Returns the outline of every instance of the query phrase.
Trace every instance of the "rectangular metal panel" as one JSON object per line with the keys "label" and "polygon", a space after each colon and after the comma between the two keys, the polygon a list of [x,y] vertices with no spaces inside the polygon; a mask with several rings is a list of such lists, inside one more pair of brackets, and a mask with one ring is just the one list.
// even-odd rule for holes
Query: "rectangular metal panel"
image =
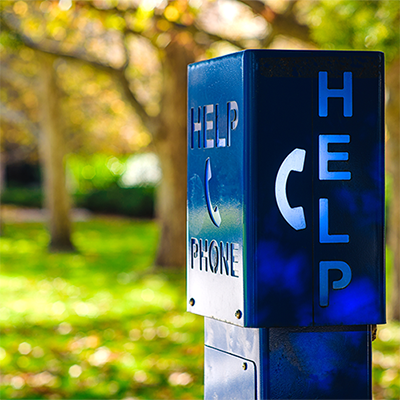
{"label": "rectangular metal panel", "polygon": [[371,368],[371,335],[368,327],[348,327],[299,328],[295,329],[279,328],[269,328],[268,348],[269,352],[269,366],[268,379],[268,399],[284,399],[288,398],[303,399],[321,398],[326,399],[372,399]]}
{"label": "rectangular metal panel", "polygon": [[236,310],[243,310],[244,300],[244,284],[243,251],[244,221],[243,194],[245,166],[244,161],[244,105],[243,52],[216,61],[212,60],[189,66],[188,89],[188,200],[187,281],[188,311],[226,321],[243,325],[243,320],[235,317]]}
{"label": "rectangular metal panel", "polygon": [[206,346],[217,348],[225,352],[258,362],[260,354],[260,348],[262,345],[262,339],[261,335],[263,331],[256,328],[244,328],[209,318],[205,318],[205,335],[204,342]]}
{"label": "rectangular metal panel", "polygon": [[[222,351],[248,360],[252,360],[256,366],[256,381],[260,382],[265,370],[264,364],[268,362],[265,358],[262,363],[260,362],[261,350],[268,347],[267,342],[265,342],[267,329],[247,328],[241,327],[209,318],[204,318],[205,328],[205,332],[204,343],[206,347],[211,347]],[[256,398],[260,398],[262,392],[259,384],[257,383]]]}
{"label": "rectangular metal panel", "polygon": [[205,346],[205,373],[204,396],[205,400],[247,400],[256,399],[256,369],[255,365],[252,361],[223,352],[216,349]]}
{"label": "rectangular metal panel", "polygon": [[[383,54],[376,52],[301,52],[255,52],[252,64],[257,66],[253,71],[255,113],[252,115],[256,164],[254,173],[257,177],[256,214],[256,306],[253,311],[255,319],[248,326],[356,325],[385,322],[384,247],[384,138],[383,115]],[[277,185],[285,163],[287,168],[285,185]],[[286,203],[286,209],[280,204],[277,189]],[[303,159],[294,158],[295,152],[303,152]]]}

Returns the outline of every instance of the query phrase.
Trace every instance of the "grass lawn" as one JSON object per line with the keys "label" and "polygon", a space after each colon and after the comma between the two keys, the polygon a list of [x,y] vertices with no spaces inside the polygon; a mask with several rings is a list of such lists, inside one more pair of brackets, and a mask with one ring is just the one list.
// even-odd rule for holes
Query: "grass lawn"
{"label": "grass lawn", "polygon": [[[203,397],[203,318],[186,312],[185,271],[161,271],[151,268],[159,232],[155,222],[124,219],[97,218],[86,222],[75,223],[73,241],[79,251],[72,254],[50,254],[45,250],[49,237],[42,223],[20,223],[4,224],[4,234],[1,238],[0,325],[2,333],[0,346],[0,365],[2,372],[0,398],[47,399],[199,399]],[[400,325],[392,323],[378,329],[378,338],[374,343],[374,391],[376,399],[398,399],[400,395],[399,379],[400,352]]]}
{"label": "grass lawn", "polygon": [[[372,358],[373,362],[373,398],[377,400],[400,400],[400,322],[388,321],[387,324],[378,326],[377,339],[372,342],[373,356]],[[387,251],[386,258],[386,276],[387,300],[391,293],[392,287],[390,283],[393,265],[393,259],[390,251]],[[389,304],[388,299],[386,304]]]}
{"label": "grass lawn", "polygon": [[1,398],[106,399],[140,398],[145,399],[188,399],[201,398],[203,393],[203,318],[186,313],[185,274],[184,270],[160,272],[150,268],[156,249],[158,229],[154,222],[117,219],[95,219],[88,222],[76,222],[73,241],[79,251],[74,254],[47,254],[46,248],[49,238],[42,224],[34,223],[7,224],[4,228],[4,235],[1,239],[1,262],[2,266],[0,323],[2,332],[0,355],[2,374]]}

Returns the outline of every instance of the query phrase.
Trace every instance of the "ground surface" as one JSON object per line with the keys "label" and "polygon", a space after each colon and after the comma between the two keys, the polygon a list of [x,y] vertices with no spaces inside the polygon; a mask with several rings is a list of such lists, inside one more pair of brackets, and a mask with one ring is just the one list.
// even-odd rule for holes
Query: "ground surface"
{"label": "ground surface", "polygon": [[[1,398],[50,399],[201,399],[203,391],[203,318],[185,312],[185,274],[183,270],[161,271],[152,267],[159,231],[155,222],[92,215],[84,210],[75,210],[73,241],[78,251],[74,253],[49,254],[46,249],[49,238],[43,222],[46,217],[40,210],[23,210],[13,207],[2,208],[3,235],[0,239],[1,261],[0,289],[1,293],[0,324],[2,335],[0,346]],[[374,379],[374,395],[376,399],[400,399],[400,324],[392,323],[378,328],[378,339],[373,343]]]}

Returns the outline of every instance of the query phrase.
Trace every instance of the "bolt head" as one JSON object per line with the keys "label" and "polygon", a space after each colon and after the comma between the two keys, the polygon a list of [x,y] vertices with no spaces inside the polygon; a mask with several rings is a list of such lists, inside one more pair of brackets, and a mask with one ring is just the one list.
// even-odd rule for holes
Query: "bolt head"
{"label": "bolt head", "polygon": [[241,310],[237,310],[235,313],[235,317],[238,319],[241,319],[242,315],[242,314]]}
{"label": "bolt head", "polygon": [[194,306],[195,302],[194,298],[190,298],[189,302],[190,306]]}
{"label": "bolt head", "polygon": [[243,370],[247,370],[248,367],[246,362],[245,361],[242,365]]}

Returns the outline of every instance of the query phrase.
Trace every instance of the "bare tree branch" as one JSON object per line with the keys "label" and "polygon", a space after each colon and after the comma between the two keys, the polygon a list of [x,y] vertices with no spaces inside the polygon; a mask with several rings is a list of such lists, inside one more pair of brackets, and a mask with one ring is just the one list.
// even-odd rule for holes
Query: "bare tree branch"
{"label": "bare tree branch", "polygon": [[263,11],[265,13],[268,11],[273,12],[270,8],[269,6],[268,6],[260,0],[238,0],[240,1],[244,4],[250,7],[254,13],[262,15]]}
{"label": "bare tree branch", "polygon": [[[180,32],[189,32],[194,36],[200,33],[206,35],[210,43],[217,41],[225,41],[241,49],[245,48],[242,43],[226,37],[222,37],[218,35],[210,33],[206,31],[200,27],[195,23],[188,25],[183,24],[178,22],[172,21],[167,20],[162,13],[157,13],[157,9],[152,17],[156,23],[160,21],[164,21],[171,25],[175,31]],[[131,5],[126,5],[126,8],[122,9],[117,6],[119,5],[102,9],[97,8],[92,2],[86,2],[85,5],[95,10],[100,14],[113,15],[117,14],[123,18],[125,13],[125,12],[132,13],[137,13],[138,7]],[[132,30],[126,27],[125,32],[146,37],[145,33]],[[201,43],[196,43],[203,47],[205,45]],[[206,48],[210,45],[207,43]],[[147,37],[147,38],[151,40],[151,37]]]}
{"label": "bare tree branch", "polygon": [[293,37],[307,43],[312,43],[309,26],[299,23],[294,14],[293,11],[296,1],[290,1],[286,10],[281,14],[274,11],[266,4],[259,0],[238,0],[250,7],[253,12],[262,16],[270,25],[272,29],[272,33],[263,44],[264,46],[271,43],[274,37],[281,35]]}
{"label": "bare tree branch", "polygon": [[124,94],[129,102],[144,124],[151,133],[157,123],[157,118],[149,116],[143,106],[138,100],[130,88],[129,82],[125,75],[127,63],[121,68],[115,68],[107,64],[91,58],[84,50],[76,50],[67,52],[62,49],[59,42],[48,39],[43,39],[38,43],[28,36],[20,32],[17,21],[13,21],[11,16],[6,17],[4,16],[1,20],[3,26],[12,31],[16,32],[24,44],[36,51],[64,58],[65,59],[80,62],[91,66],[116,78],[120,83]]}
{"label": "bare tree branch", "polygon": [[143,107],[139,102],[134,94],[130,88],[130,83],[125,74],[125,70],[114,70],[113,75],[119,82],[126,98],[134,109],[138,115],[141,119],[143,123],[149,131],[150,134],[154,135],[155,129],[159,122],[157,117],[153,117],[149,116]]}
{"label": "bare tree branch", "polygon": [[[270,7],[261,0],[238,0],[242,3],[246,5],[256,14],[262,16],[271,27],[271,31],[265,38],[259,41],[263,47],[268,47],[272,42],[276,36],[281,35],[292,37],[307,43],[313,43],[310,34],[310,30],[308,26],[298,22],[293,11],[296,4],[297,0],[288,1],[287,7],[283,13],[277,13]],[[172,21],[168,21],[162,13],[157,13],[157,8],[152,18],[157,22],[162,20],[168,22],[177,32],[182,31],[190,32],[194,36],[199,33],[206,35],[210,43],[216,41],[225,41],[240,49],[245,49],[245,40],[238,41],[225,37],[210,33],[203,29],[195,23],[190,25],[186,25]],[[138,10],[138,6],[126,5],[122,8],[117,5],[104,9],[100,9],[90,2],[85,3],[85,4],[101,13],[113,14],[117,13],[124,18],[124,12],[132,13]],[[139,33],[131,30],[129,30],[130,33],[143,35],[143,32]],[[209,43],[205,44],[197,43],[201,46],[207,47]]]}

